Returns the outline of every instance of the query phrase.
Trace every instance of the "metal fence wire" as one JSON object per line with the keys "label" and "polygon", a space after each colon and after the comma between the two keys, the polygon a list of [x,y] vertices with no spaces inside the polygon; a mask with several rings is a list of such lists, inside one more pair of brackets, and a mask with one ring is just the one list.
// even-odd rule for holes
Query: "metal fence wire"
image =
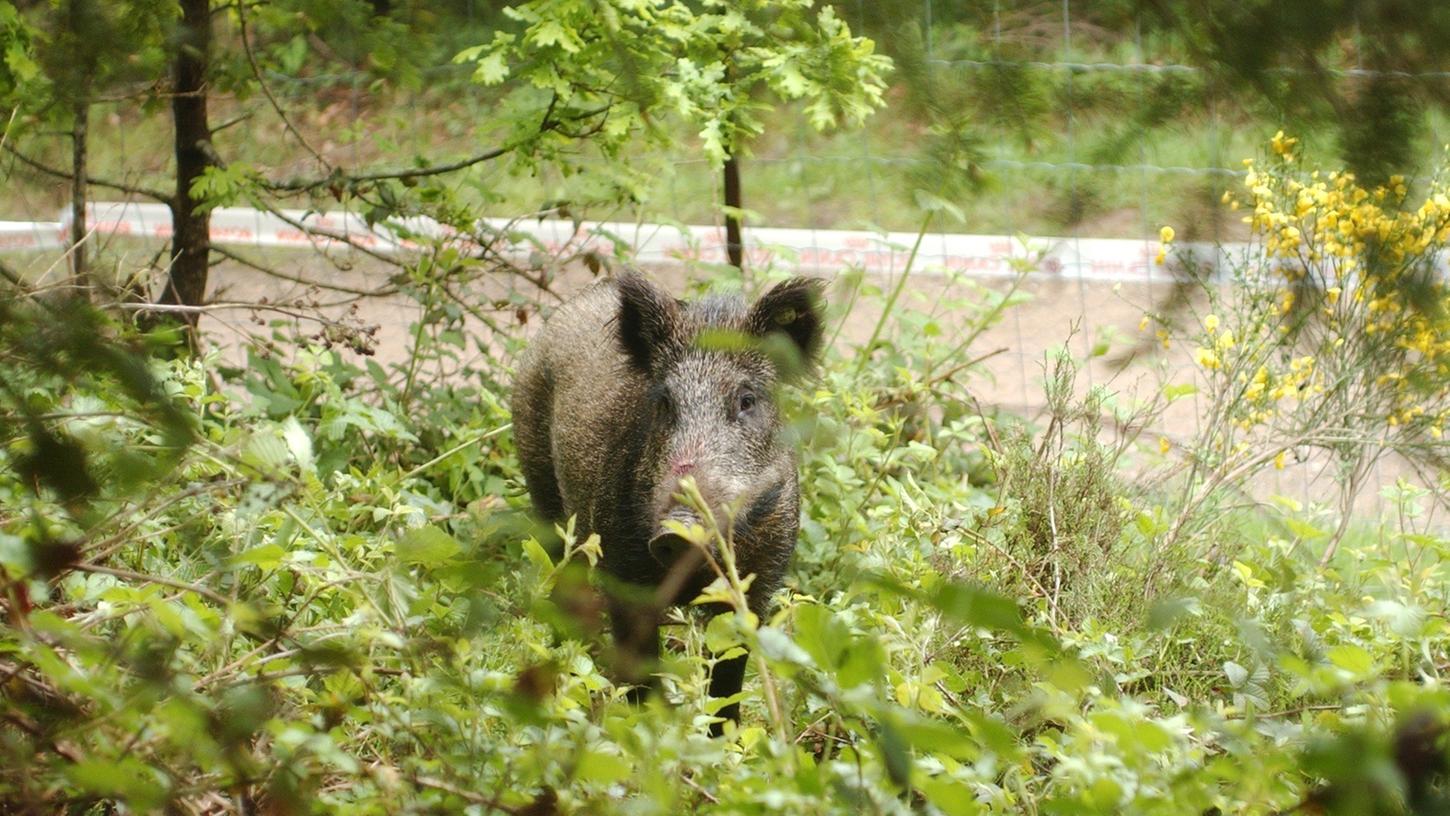
{"label": "metal fence wire", "polygon": [[[858,32],[884,31],[913,51],[920,87],[892,95],[892,107],[856,130],[821,136],[788,115],[744,158],[745,205],[755,215],[751,226],[810,229],[915,229],[918,216],[909,193],[913,173],[931,167],[929,111],[960,105],[980,118],[951,121],[968,131],[985,183],[961,195],[964,223],[936,222],[934,239],[945,242],[950,233],[1040,236],[1074,244],[1099,238],[1155,239],[1161,226],[1173,224],[1184,239],[1223,243],[1244,238],[1243,226],[1219,204],[1219,196],[1242,178],[1241,159],[1253,155],[1276,127],[1272,116],[1249,100],[1201,93],[1205,69],[1184,63],[1135,21],[1106,37],[1081,0],[956,5],[940,0],[922,0],[906,37],[867,0],[843,0],[836,4]],[[1070,272],[1028,281],[1032,303],[1010,311],[1003,324],[982,338],[981,346],[1010,349],[992,358],[981,386],[987,401],[1030,414],[1041,408],[1045,354],[1065,342],[1084,361],[1083,385],[1131,389],[1130,375],[1147,373],[1147,367],[1126,373],[1090,352],[1106,336],[1136,343],[1140,316],[1170,293],[1148,269],[1140,281],[1101,282]],[[435,101],[377,98],[366,74],[267,77],[282,103],[317,112],[339,130],[369,128],[380,107],[411,106],[395,113],[418,121]],[[688,223],[720,222],[715,174],[685,139],[672,158],[674,168],[637,218],[664,216]],[[1320,74],[1331,82],[1352,83],[1385,78],[1435,84],[1450,82],[1450,71],[1374,71],[1357,64],[1326,67]],[[1323,496],[1323,466],[1288,470],[1267,487],[1308,501]],[[136,140],[118,102],[114,112],[96,112],[112,124],[95,135],[123,154]],[[424,156],[439,149],[427,128],[401,129],[394,152]],[[1183,354],[1153,361],[1154,377],[1192,378],[1195,368]],[[466,87],[467,66],[447,64],[424,70],[428,81]],[[1192,437],[1199,411],[1185,403],[1164,434]],[[480,118],[489,114],[487,97],[460,93],[456,103]],[[1446,119],[1432,109],[1425,116],[1434,143],[1441,143]],[[367,141],[354,138],[347,149],[356,165],[369,160]],[[480,31],[497,13],[468,4]],[[20,206],[37,213],[49,209],[46,202],[21,201]],[[1379,473],[1381,483],[1402,474],[1392,469]],[[924,289],[945,284],[923,277]]]}

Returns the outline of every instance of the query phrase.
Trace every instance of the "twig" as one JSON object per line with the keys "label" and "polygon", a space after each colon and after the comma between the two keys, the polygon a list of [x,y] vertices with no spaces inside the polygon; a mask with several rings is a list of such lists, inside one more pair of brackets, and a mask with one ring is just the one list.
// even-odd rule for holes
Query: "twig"
{"label": "twig", "polygon": [[[319,665],[240,676],[218,686],[221,690],[254,683],[263,683],[291,677],[307,677],[327,673],[349,670],[349,667],[330,665]],[[387,667],[374,667],[369,669],[372,673],[391,676],[402,676],[406,673],[403,669]]]}
{"label": "twig", "polygon": [[[306,224],[289,216],[279,208],[266,201],[257,201],[263,210],[277,217],[289,225],[306,235],[344,243],[350,248],[382,262],[395,266],[403,266],[398,260],[384,253],[368,248],[353,240],[349,235],[321,229]],[[321,251],[324,249],[314,242],[313,249]]]}
{"label": "twig", "polygon": [[424,463],[417,466],[402,475],[399,481],[403,483],[450,456],[475,444],[499,434],[511,428],[513,423],[508,423],[494,429],[476,436],[447,450]]}
{"label": "twig", "polygon": [[390,180],[416,179],[454,172],[503,156],[514,149],[513,144],[491,149],[467,158],[444,164],[418,168],[402,168],[350,175],[335,169],[325,177],[308,179],[295,179],[279,182],[263,182],[263,187],[276,192],[308,192],[327,186]]}
{"label": "twig", "polygon": [[932,222],[935,211],[929,211],[924,218],[913,245],[900,278],[885,302],[881,315],[874,327],[871,336],[859,355],[856,371],[858,375],[863,371],[872,356],[874,347],[880,337],[882,331],[903,291],[912,271],[918,252]]}
{"label": "twig", "polygon": [[286,273],[263,265],[222,247],[213,245],[212,252],[250,269],[269,276],[322,289],[366,297],[382,297],[399,293],[399,289],[393,286],[370,290],[364,290],[333,283],[318,281]]}
{"label": "twig", "polygon": [[719,804],[719,800],[703,788],[688,775],[682,775],[681,780],[685,785],[693,790],[703,798],[713,804]]}
{"label": "twig", "polygon": [[[172,203],[172,197],[157,190],[125,184],[87,175],[85,182],[90,185],[146,197],[168,205]],[[0,147],[31,168],[48,175],[67,180],[73,180],[73,174],[44,164],[19,152],[16,148],[0,141]]]}
{"label": "twig", "polygon": [[413,777],[413,781],[420,786],[437,790],[457,796],[469,802],[511,814],[521,814],[525,812],[524,808],[505,805],[494,798],[460,788],[452,784],[430,776],[417,775]]}
{"label": "twig", "polygon": [[224,607],[231,605],[230,599],[208,588],[174,579],[156,575],[148,575],[128,570],[82,562],[70,565],[70,569],[81,572],[104,574],[132,582],[157,584],[196,593]]}
{"label": "twig", "polygon": [[286,128],[311,155],[325,168],[331,171],[331,166],[323,156],[307,141],[293,124],[271,91],[263,76],[250,43],[245,12],[245,3],[238,3],[236,7],[240,38],[247,59],[260,89]]}
{"label": "twig", "polygon": [[326,325],[340,326],[344,324],[329,318],[272,304],[252,302],[222,302],[199,305],[134,303],[116,303],[115,307],[124,311],[177,313],[184,314],[203,314],[217,311],[236,310],[263,311],[278,313],[297,319],[311,320]]}

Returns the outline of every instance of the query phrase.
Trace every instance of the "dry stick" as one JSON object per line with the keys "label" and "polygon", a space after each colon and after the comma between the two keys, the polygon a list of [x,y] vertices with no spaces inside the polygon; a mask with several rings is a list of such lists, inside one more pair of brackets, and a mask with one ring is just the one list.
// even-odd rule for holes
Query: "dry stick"
{"label": "dry stick", "polygon": [[978,543],[986,545],[1004,557],[1020,571],[1026,579],[1034,585],[1048,603],[1054,619],[1061,618],[1060,609],[1057,604],[1057,600],[1037,578],[1029,568],[1006,549],[984,535],[973,530],[962,528],[963,533]]}
{"label": "dry stick", "polygon": [[[1025,280],[1029,269],[1023,268],[1015,277],[1007,290],[989,312],[978,319],[975,325],[965,338],[946,354],[932,361],[926,371],[924,377],[929,383],[933,382],[932,374],[938,364],[957,355],[966,349],[980,337],[1008,307],[1011,298],[1017,291]],[[1005,347],[952,369],[946,375],[941,375],[939,379],[949,379],[951,375],[962,369],[1008,349]]]}
{"label": "dry stick", "polygon": [[681,781],[688,787],[694,790],[703,798],[713,804],[719,804],[719,799],[714,796],[707,791],[696,782],[688,775],[681,775]]}
{"label": "dry stick", "polygon": [[9,133],[15,119],[18,114],[19,107],[17,106],[11,109],[13,110],[7,120],[4,129],[0,131],[0,149],[5,149]]}
{"label": "dry stick", "polygon": [[1331,561],[1348,530],[1352,515],[1352,504],[1358,492],[1361,480],[1367,475],[1368,465],[1371,460],[1361,448],[1357,458],[1350,471],[1341,493],[1340,519],[1318,564],[1319,569],[1323,570]]}
{"label": "dry stick", "polygon": [[[279,208],[269,202],[255,201],[261,208],[309,237],[317,237],[340,242],[355,250],[381,262],[395,266],[403,266],[396,258],[364,246],[356,242],[347,233],[339,233],[307,225],[300,221],[289,216]],[[325,249],[314,242],[312,246],[314,250],[325,253]]]}

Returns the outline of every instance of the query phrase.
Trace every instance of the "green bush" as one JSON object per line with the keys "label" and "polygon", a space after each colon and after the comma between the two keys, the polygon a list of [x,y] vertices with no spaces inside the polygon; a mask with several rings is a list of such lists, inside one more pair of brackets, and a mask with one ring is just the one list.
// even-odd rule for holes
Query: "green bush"
{"label": "green bush", "polygon": [[[356,367],[338,350],[303,344],[289,363],[257,350],[245,370],[227,370],[213,358],[161,361],[131,332],[77,306],[61,320],[25,298],[0,308],[0,498],[0,684],[0,801],[7,812],[172,811],[574,813],[1272,813],[1300,807],[1340,813],[1431,813],[1443,810],[1449,541],[1423,521],[1433,494],[1398,488],[1399,521],[1364,528],[1320,571],[1324,517],[1315,509],[1186,524],[1165,544],[1175,512],[1198,512],[1133,483],[1125,457],[1136,447],[1103,431],[1101,393],[1075,398],[1072,360],[1059,359],[1047,384],[1050,409],[1040,428],[984,414],[970,397],[965,346],[1018,298],[1009,292],[932,305],[974,317],[962,336],[903,299],[877,338],[869,366],[832,357],[792,406],[802,444],[803,530],[792,579],[769,620],[722,614],[705,626],[686,608],[669,620],[662,700],[634,706],[611,678],[586,573],[599,543],[530,527],[510,442],[502,365],[488,358],[447,379],[417,365]],[[709,739],[708,662],[740,643],[753,653],[740,727]],[[420,325],[418,360],[462,360],[458,333]],[[877,303],[884,295],[858,282],[837,304]],[[1225,549],[1214,532],[1229,527],[1242,543]],[[730,601],[741,575],[710,590]]]}

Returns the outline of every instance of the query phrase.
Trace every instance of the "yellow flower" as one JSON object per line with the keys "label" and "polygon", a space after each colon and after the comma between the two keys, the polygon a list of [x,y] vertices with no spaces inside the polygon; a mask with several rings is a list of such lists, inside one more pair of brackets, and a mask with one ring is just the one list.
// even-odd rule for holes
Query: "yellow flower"
{"label": "yellow flower", "polygon": [[1218,337],[1215,344],[1218,350],[1222,351],[1230,349],[1235,345],[1235,339],[1231,330],[1224,330]]}
{"label": "yellow flower", "polygon": [[1281,451],[1275,456],[1274,463],[1276,469],[1281,470],[1285,469],[1286,459],[1286,451]]}
{"label": "yellow flower", "polygon": [[1208,314],[1203,319],[1203,326],[1208,333],[1212,334],[1216,331],[1220,324],[1219,318],[1214,314]]}
{"label": "yellow flower", "polygon": [[1271,147],[1275,153],[1287,160],[1292,160],[1292,156],[1294,147],[1298,142],[1298,138],[1286,137],[1283,131],[1279,130],[1270,141]]}
{"label": "yellow flower", "polygon": [[1138,327],[1138,331],[1142,332],[1146,331],[1149,327],[1150,323],[1150,318],[1145,314],[1140,321]]}
{"label": "yellow flower", "polygon": [[1163,226],[1160,230],[1159,236],[1162,243],[1171,243],[1175,237],[1175,230],[1170,226]]}
{"label": "yellow flower", "polygon": [[1220,368],[1220,361],[1214,351],[1203,347],[1198,347],[1194,353],[1194,360],[1202,367],[1210,370],[1214,370]]}
{"label": "yellow flower", "polygon": [[1171,442],[1165,437],[1159,437],[1158,444],[1160,453],[1167,454],[1171,448]]}
{"label": "yellow flower", "polygon": [[1155,257],[1155,265],[1164,265],[1166,258],[1166,254],[1165,250],[1160,248]]}
{"label": "yellow flower", "polygon": [[1326,298],[1331,305],[1336,304],[1337,303],[1342,292],[1342,288],[1338,286],[1333,286],[1326,289]]}

